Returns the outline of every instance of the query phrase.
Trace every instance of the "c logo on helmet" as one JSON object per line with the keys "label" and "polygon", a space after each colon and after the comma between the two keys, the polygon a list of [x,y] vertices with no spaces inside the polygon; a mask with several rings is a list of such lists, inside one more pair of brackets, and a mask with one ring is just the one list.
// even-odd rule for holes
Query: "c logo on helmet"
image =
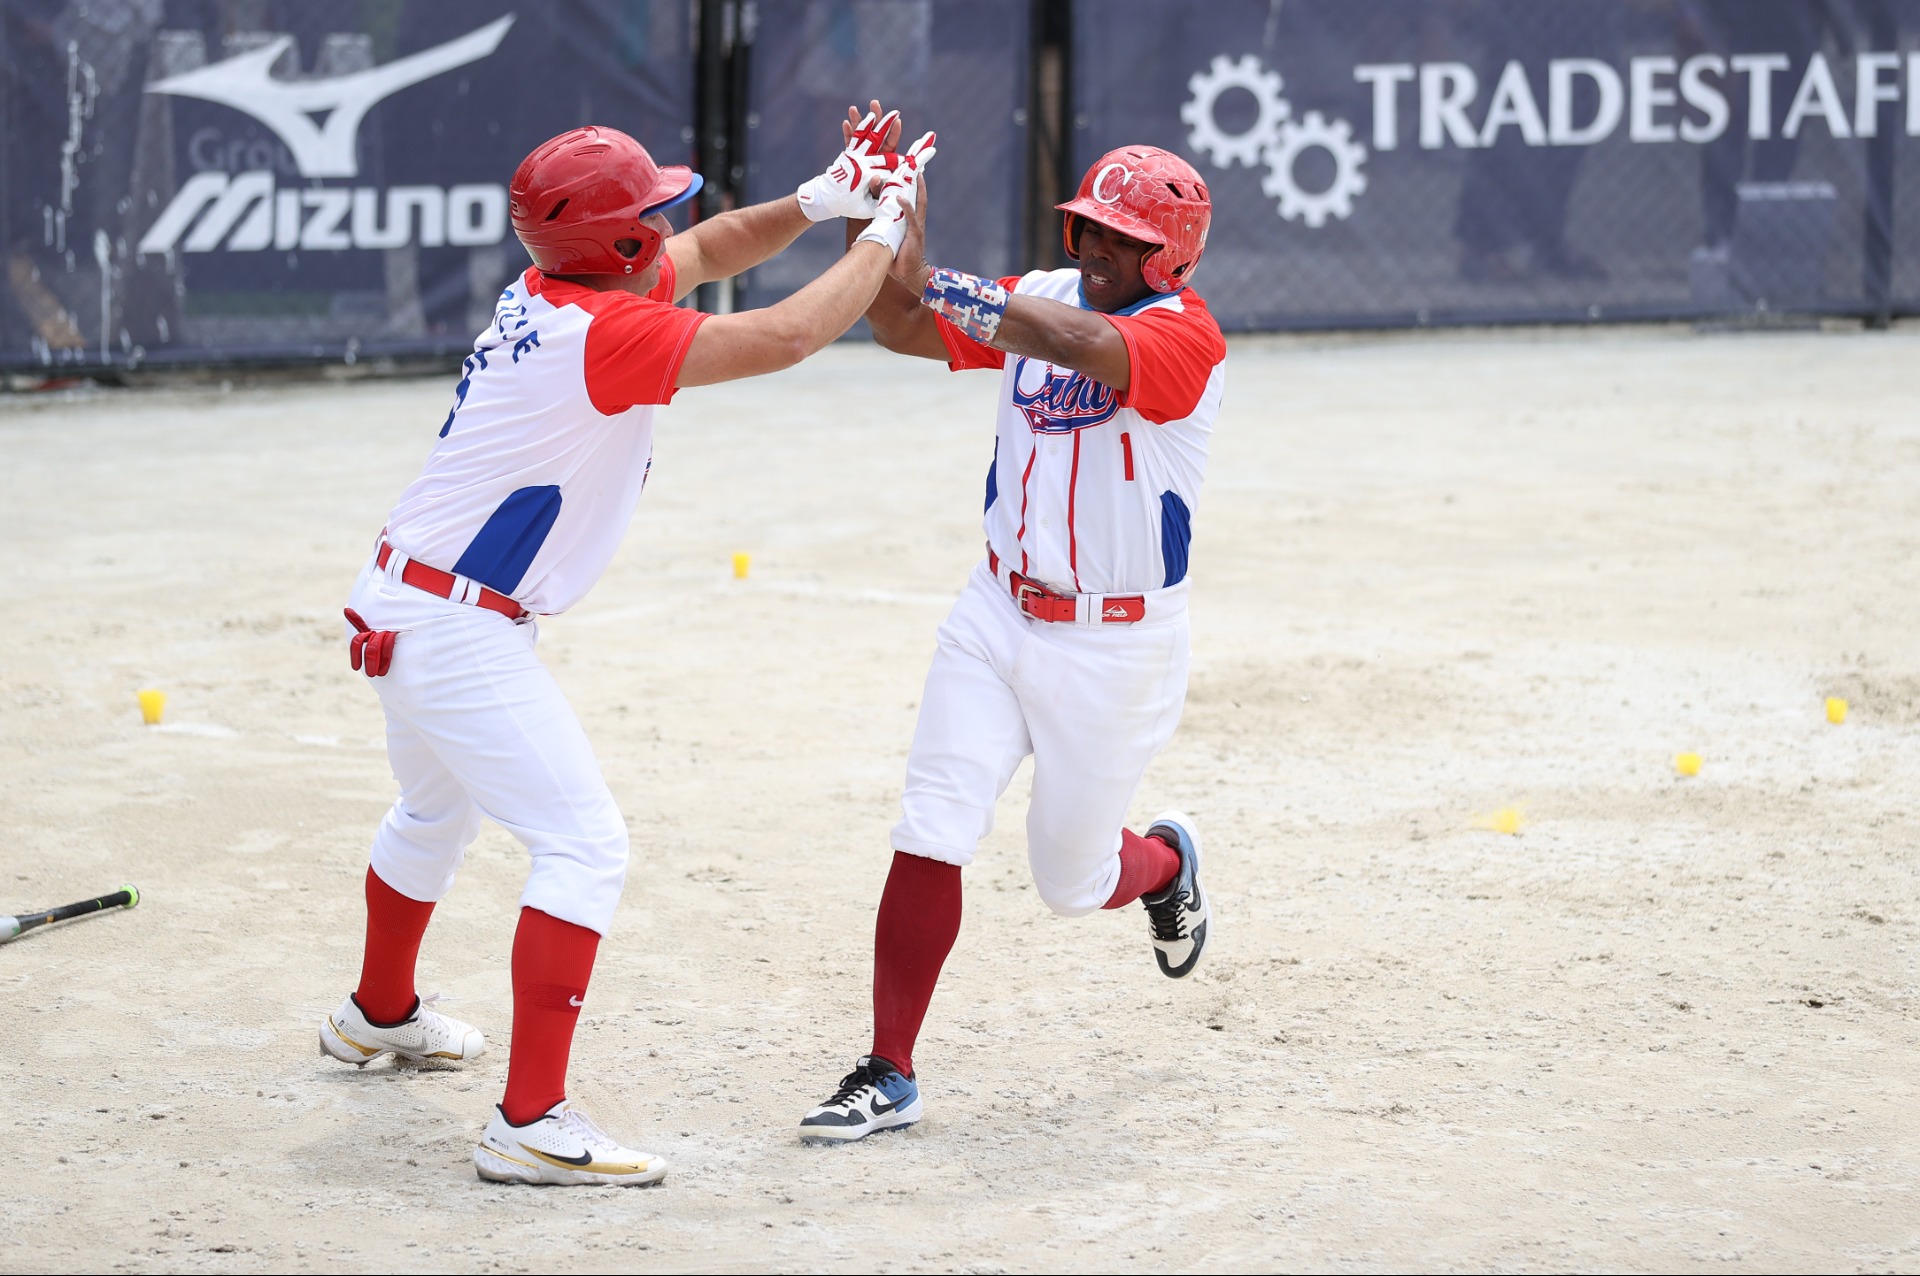
{"label": "c logo on helmet", "polygon": [[[1090,190],[1091,198],[1102,204],[1111,205],[1117,201],[1126,188],[1137,175],[1123,164],[1116,162],[1105,166],[1096,174]],[[1118,188],[1110,194],[1102,193],[1108,181],[1109,176],[1117,172],[1122,175]]]}

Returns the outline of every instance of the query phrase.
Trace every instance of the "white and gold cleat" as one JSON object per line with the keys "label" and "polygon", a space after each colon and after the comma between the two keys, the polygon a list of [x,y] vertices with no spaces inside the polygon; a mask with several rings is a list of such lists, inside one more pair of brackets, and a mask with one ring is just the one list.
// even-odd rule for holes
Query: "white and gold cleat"
{"label": "white and gold cleat", "polygon": [[662,1181],[668,1168],[664,1159],[624,1147],[565,1099],[536,1120],[520,1127],[509,1122],[498,1107],[472,1157],[480,1178],[496,1182],[541,1185],[649,1185]]}
{"label": "white and gold cleat", "polygon": [[378,1026],[366,1017],[351,994],[338,1010],[324,1020],[319,1030],[320,1051],[336,1059],[363,1066],[389,1052],[414,1063],[429,1060],[465,1062],[485,1052],[484,1036],[472,1026],[431,1009],[432,997],[417,1000],[413,1015],[396,1025]]}

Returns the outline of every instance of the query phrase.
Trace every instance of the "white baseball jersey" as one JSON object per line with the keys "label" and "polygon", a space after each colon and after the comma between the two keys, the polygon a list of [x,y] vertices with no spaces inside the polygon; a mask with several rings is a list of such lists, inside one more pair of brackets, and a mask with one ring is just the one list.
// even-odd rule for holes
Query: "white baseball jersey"
{"label": "white baseball jersey", "polygon": [[529,270],[501,294],[493,321],[476,339],[446,421],[422,474],[406,489],[388,518],[387,537],[396,550],[423,563],[479,581],[539,614],[558,614],[580,600],[605,570],[629,525],[652,459],[653,405],[670,403],[681,363],[704,315],[671,305],[676,272],[663,258],[660,285],[646,297],[620,291],[597,291]]}
{"label": "white baseball jersey", "polygon": [[[993,349],[968,337],[944,319],[937,319],[955,370],[987,366],[1004,369],[994,457],[987,479],[984,524],[989,545],[1003,563],[1063,593],[1116,594],[1172,587],[1186,578],[1192,521],[1204,476],[1210,434],[1223,392],[1224,338],[1201,298],[1190,289],[1152,296],[1108,318],[1126,341],[1130,359],[1130,387],[1124,395],[1071,369]],[[1077,268],[1000,279],[1012,292],[1086,307]]]}

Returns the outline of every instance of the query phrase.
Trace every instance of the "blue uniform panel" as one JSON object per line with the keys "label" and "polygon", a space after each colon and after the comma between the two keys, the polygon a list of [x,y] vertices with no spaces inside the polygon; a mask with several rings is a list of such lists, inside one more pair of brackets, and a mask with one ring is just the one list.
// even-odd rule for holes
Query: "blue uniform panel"
{"label": "blue uniform panel", "polygon": [[562,504],[561,489],[556,485],[521,488],[510,494],[493,513],[451,570],[472,579],[509,596],[516,590],[559,515]]}
{"label": "blue uniform panel", "polygon": [[994,461],[991,463],[985,486],[985,509],[990,510],[997,498],[997,453]]}
{"label": "blue uniform panel", "polygon": [[1162,493],[1161,539],[1165,572],[1164,587],[1170,587],[1182,581],[1187,573],[1191,526],[1191,514],[1188,506],[1176,492],[1169,490]]}

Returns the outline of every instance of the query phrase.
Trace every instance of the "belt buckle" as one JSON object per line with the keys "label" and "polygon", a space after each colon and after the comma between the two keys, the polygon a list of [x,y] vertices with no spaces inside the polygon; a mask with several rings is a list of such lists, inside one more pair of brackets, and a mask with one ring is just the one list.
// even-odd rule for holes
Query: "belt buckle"
{"label": "belt buckle", "polygon": [[[1018,573],[1010,573],[1016,605],[1021,612],[1032,618],[1050,623],[1074,619],[1077,609],[1074,597],[1059,594]],[[1047,614],[1036,607],[1034,599],[1057,605],[1052,610],[1055,614]],[[1056,614],[1062,609],[1063,604],[1065,615]]]}

